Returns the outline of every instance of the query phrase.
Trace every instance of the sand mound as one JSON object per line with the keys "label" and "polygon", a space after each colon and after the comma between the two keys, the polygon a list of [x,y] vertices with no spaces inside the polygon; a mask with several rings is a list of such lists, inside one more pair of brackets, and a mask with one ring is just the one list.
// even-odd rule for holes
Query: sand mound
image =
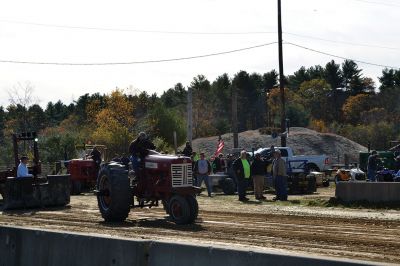
{"label": "sand mound", "polygon": [[[287,146],[293,148],[295,154],[304,154],[309,155],[324,154],[329,156],[332,163],[344,163],[344,155],[348,154],[351,162],[358,162],[358,154],[361,150],[366,152],[367,148],[355,142],[341,136],[335,134],[325,133],[320,133],[309,129],[297,127],[292,127],[287,140]],[[258,130],[251,130],[239,133],[239,147],[248,150],[257,149],[261,147],[270,147],[271,145],[280,146],[280,138],[273,139],[270,135],[261,135]],[[204,151],[208,156],[213,155],[217,147],[218,136],[212,136],[214,137],[200,138],[193,140],[193,151]],[[222,135],[225,145],[223,153],[229,153],[233,147],[233,135],[231,133]]]}

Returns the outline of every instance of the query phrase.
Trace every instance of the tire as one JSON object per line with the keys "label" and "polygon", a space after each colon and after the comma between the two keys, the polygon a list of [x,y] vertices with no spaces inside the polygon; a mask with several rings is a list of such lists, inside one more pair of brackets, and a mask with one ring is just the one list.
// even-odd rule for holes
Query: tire
{"label": "tire", "polygon": [[310,172],[318,172],[320,171],[319,167],[312,163],[306,165],[306,169]]}
{"label": "tire", "polygon": [[190,206],[188,200],[184,197],[180,195],[175,195],[171,197],[171,198],[168,202],[169,213],[171,220],[175,223],[179,225],[186,224],[190,223],[191,215],[191,211]]}
{"label": "tire", "polygon": [[165,213],[169,215],[169,212],[168,201],[164,200],[162,200],[163,209],[167,212]]}
{"label": "tire", "polygon": [[223,182],[222,183],[222,189],[224,193],[224,194],[229,195],[234,195],[236,190],[236,188],[234,180],[231,178],[225,178]]}
{"label": "tire", "polygon": [[122,222],[127,218],[130,211],[130,207],[132,200],[132,194],[129,182],[128,174],[124,166],[118,167],[117,168],[114,164],[111,168],[109,165],[104,165],[100,171],[97,181],[97,189],[101,193],[97,195],[98,205],[100,211],[102,216],[106,222]]}
{"label": "tire", "polygon": [[329,187],[330,183],[329,185],[329,180],[324,180],[322,183],[323,187]]}
{"label": "tire", "polygon": [[190,210],[190,218],[188,222],[189,223],[193,223],[196,219],[198,215],[198,211],[199,209],[197,200],[194,195],[190,195],[186,197],[186,198],[189,204]]}

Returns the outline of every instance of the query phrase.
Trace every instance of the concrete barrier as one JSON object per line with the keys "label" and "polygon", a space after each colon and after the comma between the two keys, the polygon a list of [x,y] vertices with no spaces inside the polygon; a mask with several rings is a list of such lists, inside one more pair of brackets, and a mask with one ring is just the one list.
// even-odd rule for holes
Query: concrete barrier
{"label": "concrete barrier", "polygon": [[339,182],[336,186],[335,194],[336,198],[345,202],[367,201],[373,203],[398,202],[400,202],[400,183],[396,182]]}
{"label": "concrete barrier", "polygon": [[198,266],[214,266],[231,265],[235,266],[276,265],[294,265],[298,266],[307,265],[377,265],[377,263],[370,263],[361,261],[332,259],[314,256],[288,254],[284,252],[256,249],[237,249],[221,247],[213,247],[205,245],[193,245],[177,243],[171,243],[160,241],[150,241],[114,238],[98,235],[86,235],[75,233],[69,233],[1,226],[0,231],[0,266],[7,266],[54,266],[52,265],[63,266],[83,265],[87,266],[118,265],[173,266],[189,265]]}

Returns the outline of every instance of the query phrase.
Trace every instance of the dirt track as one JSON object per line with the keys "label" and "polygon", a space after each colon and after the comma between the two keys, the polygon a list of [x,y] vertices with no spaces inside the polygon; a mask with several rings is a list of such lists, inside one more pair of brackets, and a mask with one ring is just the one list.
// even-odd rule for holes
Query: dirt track
{"label": "dirt track", "polygon": [[132,210],[126,222],[118,224],[108,224],[104,223],[98,211],[96,198],[91,195],[71,196],[71,206],[64,209],[55,209],[14,211],[3,213],[0,217],[0,225],[15,225],[77,232],[96,233],[126,237],[159,240],[170,240],[188,242],[198,242],[208,244],[215,243],[225,245],[241,245],[261,248],[265,247],[285,250],[291,252],[310,253],[316,255],[324,255],[400,264],[400,211],[353,210],[347,209],[296,206],[292,204],[282,205],[269,201],[261,203],[255,201],[245,204],[238,202],[235,197],[218,195],[213,198],[199,197],[200,212],[198,219],[194,225],[177,226],[166,219],[166,215],[161,207],[149,209],[136,209]]}

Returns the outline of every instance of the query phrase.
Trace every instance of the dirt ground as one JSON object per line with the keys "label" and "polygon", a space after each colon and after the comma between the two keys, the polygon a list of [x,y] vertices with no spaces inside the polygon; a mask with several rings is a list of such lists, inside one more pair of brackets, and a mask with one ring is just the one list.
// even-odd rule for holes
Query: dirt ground
{"label": "dirt ground", "polygon": [[139,239],[164,240],[170,240],[188,243],[217,244],[231,247],[236,245],[256,249],[265,248],[318,255],[400,264],[400,210],[383,210],[317,207],[307,206],[298,202],[305,199],[329,199],[334,193],[334,188],[319,188],[316,194],[304,196],[289,196],[289,202],[285,203],[271,201],[272,195],[268,194],[268,200],[261,202],[254,200],[253,195],[249,195],[251,201],[247,203],[237,202],[237,196],[228,196],[216,193],[211,199],[202,195],[198,197],[200,209],[199,216],[195,223],[191,225],[178,226],[169,221],[162,207],[138,209],[133,209],[125,223],[108,224],[103,221],[97,207],[96,197],[90,194],[78,196],[72,196],[70,206],[60,209],[27,210],[2,212],[0,218],[0,225],[14,225],[55,230],[101,234]]}

